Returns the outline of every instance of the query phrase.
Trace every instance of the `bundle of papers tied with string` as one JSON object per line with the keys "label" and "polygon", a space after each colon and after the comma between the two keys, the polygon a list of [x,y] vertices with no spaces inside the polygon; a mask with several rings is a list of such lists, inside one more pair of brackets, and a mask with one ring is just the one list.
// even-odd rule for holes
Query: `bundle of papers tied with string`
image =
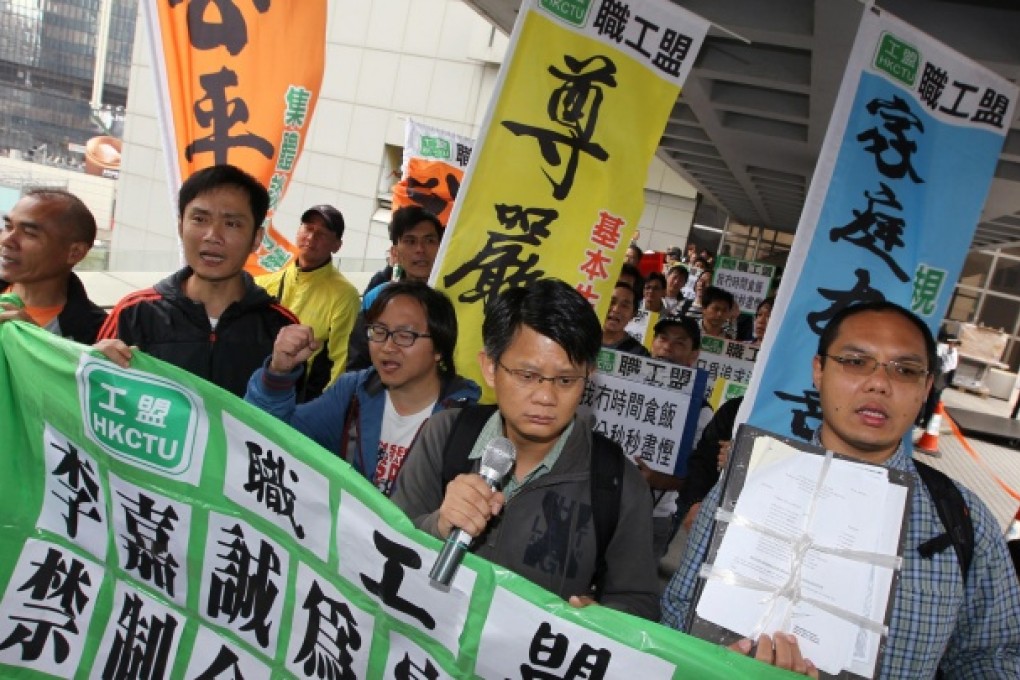
{"label": "bundle of papers tied with string", "polygon": [[847,678],[873,678],[878,669],[902,558],[908,503],[912,490],[910,477],[901,472],[843,457],[814,446],[743,424],[737,432],[725,475],[722,495],[689,629],[697,637],[727,645],[740,639],[781,632],[796,634],[803,654],[828,676]]}

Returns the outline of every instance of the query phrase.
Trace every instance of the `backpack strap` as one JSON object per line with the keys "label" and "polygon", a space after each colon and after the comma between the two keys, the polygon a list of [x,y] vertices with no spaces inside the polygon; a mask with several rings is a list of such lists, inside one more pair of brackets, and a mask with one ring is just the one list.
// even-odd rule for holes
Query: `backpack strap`
{"label": "backpack strap", "polygon": [[600,599],[604,587],[607,565],[605,557],[608,546],[617,528],[620,512],[625,459],[620,445],[607,437],[597,432],[592,432],[593,440],[591,459],[591,484],[590,488],[593,526],[596,540],[596,565],[592,583],[592,587],[595,599]]}
{"label": "backpack strap", "polygon": [[966,585],[974,550],[974,529],[968,506],[961,492],[954,482],[941,471],[915,460],[914,464],[934,503],[939,517],[947,531],[918,545],[917,549],[922,558],[931,559],[933,555],[952,546],[956,552],[964,584]]}
{"label": "backpack strap", "polygon": [[473,405],[462,408],[455,419],[446,444],[443,461],[441,488],[445,491],[447,484],[460,474],[470,472],[473,466],[469,455],[486,422],[496,410],[496,405]]}

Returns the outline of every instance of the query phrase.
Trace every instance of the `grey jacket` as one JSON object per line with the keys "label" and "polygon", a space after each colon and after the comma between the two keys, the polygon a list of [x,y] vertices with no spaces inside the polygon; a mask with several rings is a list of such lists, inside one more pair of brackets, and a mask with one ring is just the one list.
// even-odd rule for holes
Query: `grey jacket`
{"label": "grey jacket", "polygon": [[[565,599],[573,595],[588,595],[596,565],[596,541],[590,504],[590,462],[593,420],[575,415],[576,423],[553,469],[519,489],[472,547],[472,552],[510,570]],[[620,516],[605,556],[607,567],[600,604],[655,621],[659,615],[657,571],[652,554],[651,493],[635,465],[625,464]],[[453,422],[460,410],[455,408],[438,413],[427,422],[404,464],[392,501],[407,514],[418,528],[438,537],[438,511],[445,494],[442,481],[443,459]]]}

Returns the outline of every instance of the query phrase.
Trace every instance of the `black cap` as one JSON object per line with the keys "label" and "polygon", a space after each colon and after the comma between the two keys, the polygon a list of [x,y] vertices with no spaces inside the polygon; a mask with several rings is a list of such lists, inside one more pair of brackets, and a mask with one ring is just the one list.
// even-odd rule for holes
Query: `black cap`
{"label": "black cap", "polygon": [[305,223],[309,221],[310,216],[317,215],[323,219],[326,225],[338,238],[342,238],[345,228],[344,219],[341,212],[333,206],[328,204],[322,204],[311,207],[302,214],[300,222]]}
{"label": "black cap", "polygon": [[675,247],[670,247],[667,251],[667,255],[670,259],[677,260],[682,259],[684,255],[684,251],[679,247],[673,246]]}
{"label": "black cap", "polygon": [[701,332],[699,324],[695,319],[685,316],[669,316],[661,318],[655,325],[653,331],[656,336],[671,327],[680,327],[687,333],[691,340],[694,349],[699,349],[701,344]]}

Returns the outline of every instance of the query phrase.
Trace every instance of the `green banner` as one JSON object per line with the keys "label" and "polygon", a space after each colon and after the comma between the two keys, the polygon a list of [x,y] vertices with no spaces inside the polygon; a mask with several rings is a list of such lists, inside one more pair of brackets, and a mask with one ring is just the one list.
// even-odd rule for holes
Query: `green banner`
{"label": "green banner", "polygon": [[442,544],[412,527],[410,520],[345,463],[275,419],[192,375],[136,352],[132,370],[124,370],[76,345],[24,323],[0,323],[0,440],[5,449],[0,470],[0,673],[3,677],[118,678],[512,678],[770,678],[786,674],[670,629],[598,606],[578,609],[511,573],[469,554],[448,592],[432,586],[427,575]]}

